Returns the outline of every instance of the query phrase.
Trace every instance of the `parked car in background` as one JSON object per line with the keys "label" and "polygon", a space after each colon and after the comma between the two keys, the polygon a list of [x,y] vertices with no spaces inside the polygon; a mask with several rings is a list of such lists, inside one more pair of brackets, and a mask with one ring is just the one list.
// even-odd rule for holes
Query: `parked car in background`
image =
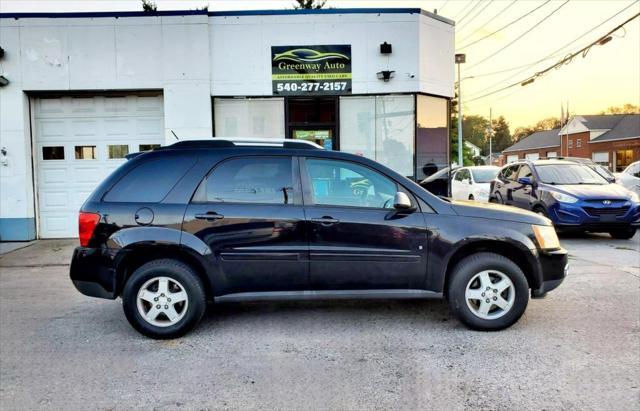
{"label": "parked car in background", "polygon": [[473,200],[483,202],[488,202],[490,189],[490,184],[500,170],[498,166],[475,166],[471,167],[464,167],[457,169],[452,177],[451,184],[452,198],[462,200]]}
{"label": "parked car in background", "polygon": [[616,183],[621,185],[639,195],[640,195],[640,161],[636,161],[628,166],[620,173],[615,173]]}
{"label": "parked car in background", "polygon": [[82,207],[79,214],[80,246],[74,250],[69,274],[76,288],[85,295],[111,299],[121,297],[126,318],[136,330],[153,338],[173,338],[184,334],[197,324],[205,312],[206,303],[274,299],[347,298],[447,298],[451,310],[468,327],[481,330],[501,330],[516,322],[526,310],[529,296],[540,297],[559,286],[566,275],[568,258],[549,219],[510,207],[439,199],[385,166],[360,156],[324,149],[312,143],[288,140],[237,141],[218,139],[206,141],[185,141],[130,158],[97,187]]}
{"label": "parked car in background", "polygon": [[556,228],[595,232],[608,232],[613,238],[626,239],[633,237],[640,222],[640,200],[637,194],[617,184],[611,184],[589,166],[572,161],[562,160],[537,160],[535,161],[523,161],[504,166],[491,185],[491,201],[534,211],[551,219]]}
{"label": "parked car in background", "polygon": [[452,168],[448,167],[443,168],[419,182],[419,185],[431,193],[438,196],[447,197],[451,194],[449,194],[450,181],[452,173],[459,167],[454,165]]}

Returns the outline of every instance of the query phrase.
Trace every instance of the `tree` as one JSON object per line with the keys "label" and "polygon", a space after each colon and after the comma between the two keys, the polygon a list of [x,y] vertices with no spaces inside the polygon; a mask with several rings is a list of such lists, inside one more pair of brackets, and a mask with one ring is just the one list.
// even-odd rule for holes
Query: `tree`
{"label": "tree", "polygon": [[[457,119],[457,115],[452,118],[451,122],[450,137],[450,151],[451,161],[457,163],[458,161],[458,140]],[[464,166],[470,166],[474,165],[473,154],[467,146],[463,144],[463,160]],[[463,138],[464,136],[464,130],[463,132]]]}
{"label": "tree", "polygon": [[489,121],[485,117],[478,115],[463,115],[462,127],[464,140],[469,142],[475,145],[481,149],[482,153],[488,153],[488,138],[487,131],[489,127]]}
{"label": "tree", "polygon": [[142,0],[142,5],[143,11],[148,12],[156,12],[157,10],[157,5],[153,2],[150,0]]}
{"label": "tree", "polygon": [[509,128],[508,122],[506,120],[503,116],[500,116],[492,121],[492,125],[494,134],[492,142],[493,142],[493,152],[499,152],[512,145],[513,141]]}
{"label": "tree", "polygon": [[324,7],[326,3],[327,0],[295,0],[294,6],[293,4],[294,9],[320,9]]}
{"label": "tree", "polygon": [[612,106],[603,111],[600,112],[600,114],[640,114],[640,107],[629,103],[627,103],[622,106]]}

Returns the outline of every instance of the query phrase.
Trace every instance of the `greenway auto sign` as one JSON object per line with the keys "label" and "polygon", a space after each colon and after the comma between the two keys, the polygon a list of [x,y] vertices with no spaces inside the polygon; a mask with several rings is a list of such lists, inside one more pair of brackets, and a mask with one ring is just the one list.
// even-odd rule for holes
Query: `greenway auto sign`
{"label": "greenway auto sign", "polygon": [[273,95],[294,95],[351,94],[351,45],[323,45],[321,46],[271,46]]}

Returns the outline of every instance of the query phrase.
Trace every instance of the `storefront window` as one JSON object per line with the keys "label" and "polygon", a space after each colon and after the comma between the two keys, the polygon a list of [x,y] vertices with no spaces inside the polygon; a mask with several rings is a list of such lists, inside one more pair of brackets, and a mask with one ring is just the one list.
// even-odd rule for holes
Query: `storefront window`
{"label": "storefront window", "polygon": [[340,98],[340,150],[370,158],[379,162],[406,176],[413,176],[415,111],[413,95],[391,95],[387,96],[342,97]]}
{"label": "storefront window", "polygon": [[416,173],[417,180],[419,181],[429,176],[439,170],[448,166],[449,137],[448,128],[448,99],[440,98],[429,96],[417,95],[417,104]]}
{"label": "storefront window", "polygon": [[284,98],[276,98],[238,99],[228,98],[214,98],[214,109],[215,137],[244,137],[267,138],[285,138],[284,119]]}

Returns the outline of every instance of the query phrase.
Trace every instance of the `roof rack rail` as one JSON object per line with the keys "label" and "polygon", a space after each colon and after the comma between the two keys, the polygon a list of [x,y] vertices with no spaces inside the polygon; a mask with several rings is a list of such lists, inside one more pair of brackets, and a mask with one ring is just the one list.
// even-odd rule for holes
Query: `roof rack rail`
{"label": "roof rack rail", "polygon": [[155,150],[180,149],[215,148],[248,147],[282,148],[297,149],[323,149],[323,147],[313,142],[302,140],[285,139],[257,138],[213,138],[206,140],[194,140],[180,141],[170,145],[161,147]]}

